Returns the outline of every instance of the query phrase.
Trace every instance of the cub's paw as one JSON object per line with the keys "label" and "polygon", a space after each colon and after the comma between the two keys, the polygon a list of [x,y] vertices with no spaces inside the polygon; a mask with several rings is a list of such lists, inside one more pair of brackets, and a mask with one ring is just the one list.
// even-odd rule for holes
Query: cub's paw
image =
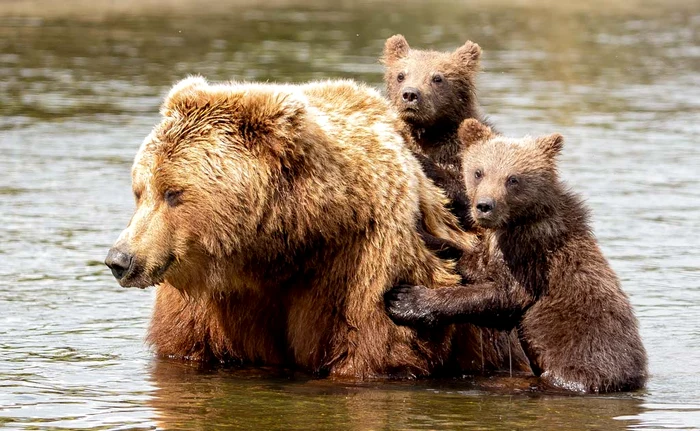
{"label": "cub's paw", "polygon": [[416,285],[399,285],[386,292],[384,297],[387,313],[394,322],[400,325],[433,327],[438,324],[437,317],[430,307],[434,291],[424,286]]}

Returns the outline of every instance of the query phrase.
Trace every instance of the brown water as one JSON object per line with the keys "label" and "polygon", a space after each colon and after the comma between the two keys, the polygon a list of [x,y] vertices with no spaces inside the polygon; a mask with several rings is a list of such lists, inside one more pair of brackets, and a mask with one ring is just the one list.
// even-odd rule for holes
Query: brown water
{"label": "brown water", "polygon": [[[599,0],[584,5],[538,0],[528,6],[517,0],[465,3],[408,2],[331,5],[281,0],[265,7],[209,0],[190,4],[177,0],[62,2],[0,0],[0,426],[17,429],[242,429],[700,429],[700,148],[700,1],[623,1],[611,7]],[[142,343],[152,304],[152,292],[120,289],[101,262],[133,210],[129,173],[132,157],[157,118],[158,103],[170,85],[188,74],[199,73],[213,80],[235,79],[290,81],[347,76],[380,86],[382,70],[376,60],[388,35],[401,32],[415,45],[451,50],[469,38],[482,44],[485,71],[480,82],[482,103],[499,129],[513,135],[562,132],[567,138],[561,173],[590,202],[600,243],[635,305],[650,358],[651,377],[646,391],[608,396],[556,396],[511,394],[480,389],[469,380],[378,383],[355,385],[325,382],[266,370],[201,370],[186,364],[155,359]]]}

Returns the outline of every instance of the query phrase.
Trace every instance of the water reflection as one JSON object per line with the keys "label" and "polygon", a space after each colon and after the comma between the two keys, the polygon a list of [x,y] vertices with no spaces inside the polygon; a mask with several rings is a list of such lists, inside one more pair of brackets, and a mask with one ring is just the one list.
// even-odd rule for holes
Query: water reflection
{"label": "water reflection", "polygon": [[[150,428],[158,422],[172,428],[251,427],[437,429],[461,428],[570,429],[700,429],[700,349],[700,275],[700,234],[699,123],[700,103],[700,3],[693,0],[646,0],[566,2],[552,0],[472,2],[437,1],[327,3],[314,1],[214,1],[146,0],[65,2],[35,0],[23,2],[0,1],[0,315],[0,424],[20,428]],[[141,344],[151,307],[151,293],[119,289],[101,260],[134,209],[128,168],[141,141],[156,121],[161,96],[173,82],[193,72],[214,80],[242,79],[294,81],[347,76],[381,86],[381,66],[376,62],[386,37],[402,32],[414,46],[450,50],[470,38],[484,48],[481,99],[499,129],[514,135],[560,132],[567,138],[561,174],[589,200],[599,241],[635,305],[650,358],[651,378],[645,393],[608,397],[505,396],[500,391],[484,391],[470,382],[393,383],[350,386],[259,372],[199,371],[182,364],[154,360]]]}
{"label": "water reflection", "polygon": [[352,430],[387,429],[490,429],[496,426],[500,429],[579,430],[584,423],[586,429],[624,430],[629,423],[619,420],[617,416],[634,417],[642,411],[641,401],[629,395],[590,397],[506,395],[481,391],[470,381],[449,381],[373,383],[354,385],[308,379],[303,376],[277,373],[269,370],[226,370],[204,371],[179,363],[157,360],[152,369],[152,382],[157,388],[151,403],[158,413],[158,425],[165,429],[237,429],[243,427],[254,429],[329,429]]}

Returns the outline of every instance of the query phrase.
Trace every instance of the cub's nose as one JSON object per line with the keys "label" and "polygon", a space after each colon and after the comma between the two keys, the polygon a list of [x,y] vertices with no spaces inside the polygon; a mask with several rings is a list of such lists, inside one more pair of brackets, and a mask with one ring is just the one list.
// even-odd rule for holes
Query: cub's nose
{"label": "cub's nose", "polygon": [[495,201],[492,199],[481,199],[477,202],[476,207],[478,211],[478,212],[484,215],[489,214],[494,209],[495,205]]}
{"label": "cub's nose", "polygon": [[110,268],[113,275],[117,280],[120,280],[126,276],[131,268],[131,264],[133,259],[133,255],[124,252],[113,247],[109,251],[104,263]]}
{"label": "cub's nose", "polygon": [[415,104],[419,101],[420,95],[420,91],[416,88],[410,87],[408,87],[403,89],[402,96],[404,102],[410,104]]}

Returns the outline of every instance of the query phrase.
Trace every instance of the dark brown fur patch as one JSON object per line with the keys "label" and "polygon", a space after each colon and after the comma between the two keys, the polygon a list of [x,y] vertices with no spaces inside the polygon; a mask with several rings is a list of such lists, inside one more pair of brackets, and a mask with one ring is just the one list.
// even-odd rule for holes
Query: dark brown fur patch
{"label": "dark brown fur patch", "polygon": [[[481,48],[475,43],[468,41],[453,52],[443,52],[411,49],[404,36],[396,35],[386,40],[382,62],[386,66],[385,79],[387,96],[408,128],[410,141],[423,170],[434,183],[444,190],[449,200],[449,209],[459,219],[461,227],[467,231],[474,232],[469,200],[466,194],[462,170],[462,148],[458,134],[458,129],[463,120],[472,118],[484,121],[478,102],[476,88],[476,76],[480,69]],[[479,335],[479,343],[487,342],[487,350],[502,352],[508,351],[508,344],[513,344],[507,333],[485,329]],[[491,355],[489,368],[503,368],[511,358],[517,370],[528,369],[518,343],[510,347],[511,357],[499,362],[504,356]],[[445,257],[465,254],[468,259],[472,250],[458,250],[449,246],[443,247],[444,241],[421,230],[424,240],[437,253]],[[458,263],[458,268],[463,277],[470,278],[465,267]],[[464,343],[470,345],[469,337],[465,337]]]}
{"label": "dark brown fur patch", "polygon": [[[419,286],[402,286],[388,294],[388,307],[395,319],[411,324],[469,322],[490,327],[508,325],[517,328],[522,345],[530,360],[533,371],[549,384],[572,391],[589,392],[606,392],[638,389],[645,385],[647,360],[632,307],[615,274],[602,254],[590,229],[588,212],[579,197],[567,190],[557,177],[555,157],[564,145],[562,135],[555,134],[542,138],[510,139],[497,136],[467,148],[464,160],[465,178],[475,223],[485,229],[485,236],[476,257],[460,263],[472,267],[471,272],[481,279],[469,285],[430,291]],[[479,208],[479,203],[490,203]]]}

